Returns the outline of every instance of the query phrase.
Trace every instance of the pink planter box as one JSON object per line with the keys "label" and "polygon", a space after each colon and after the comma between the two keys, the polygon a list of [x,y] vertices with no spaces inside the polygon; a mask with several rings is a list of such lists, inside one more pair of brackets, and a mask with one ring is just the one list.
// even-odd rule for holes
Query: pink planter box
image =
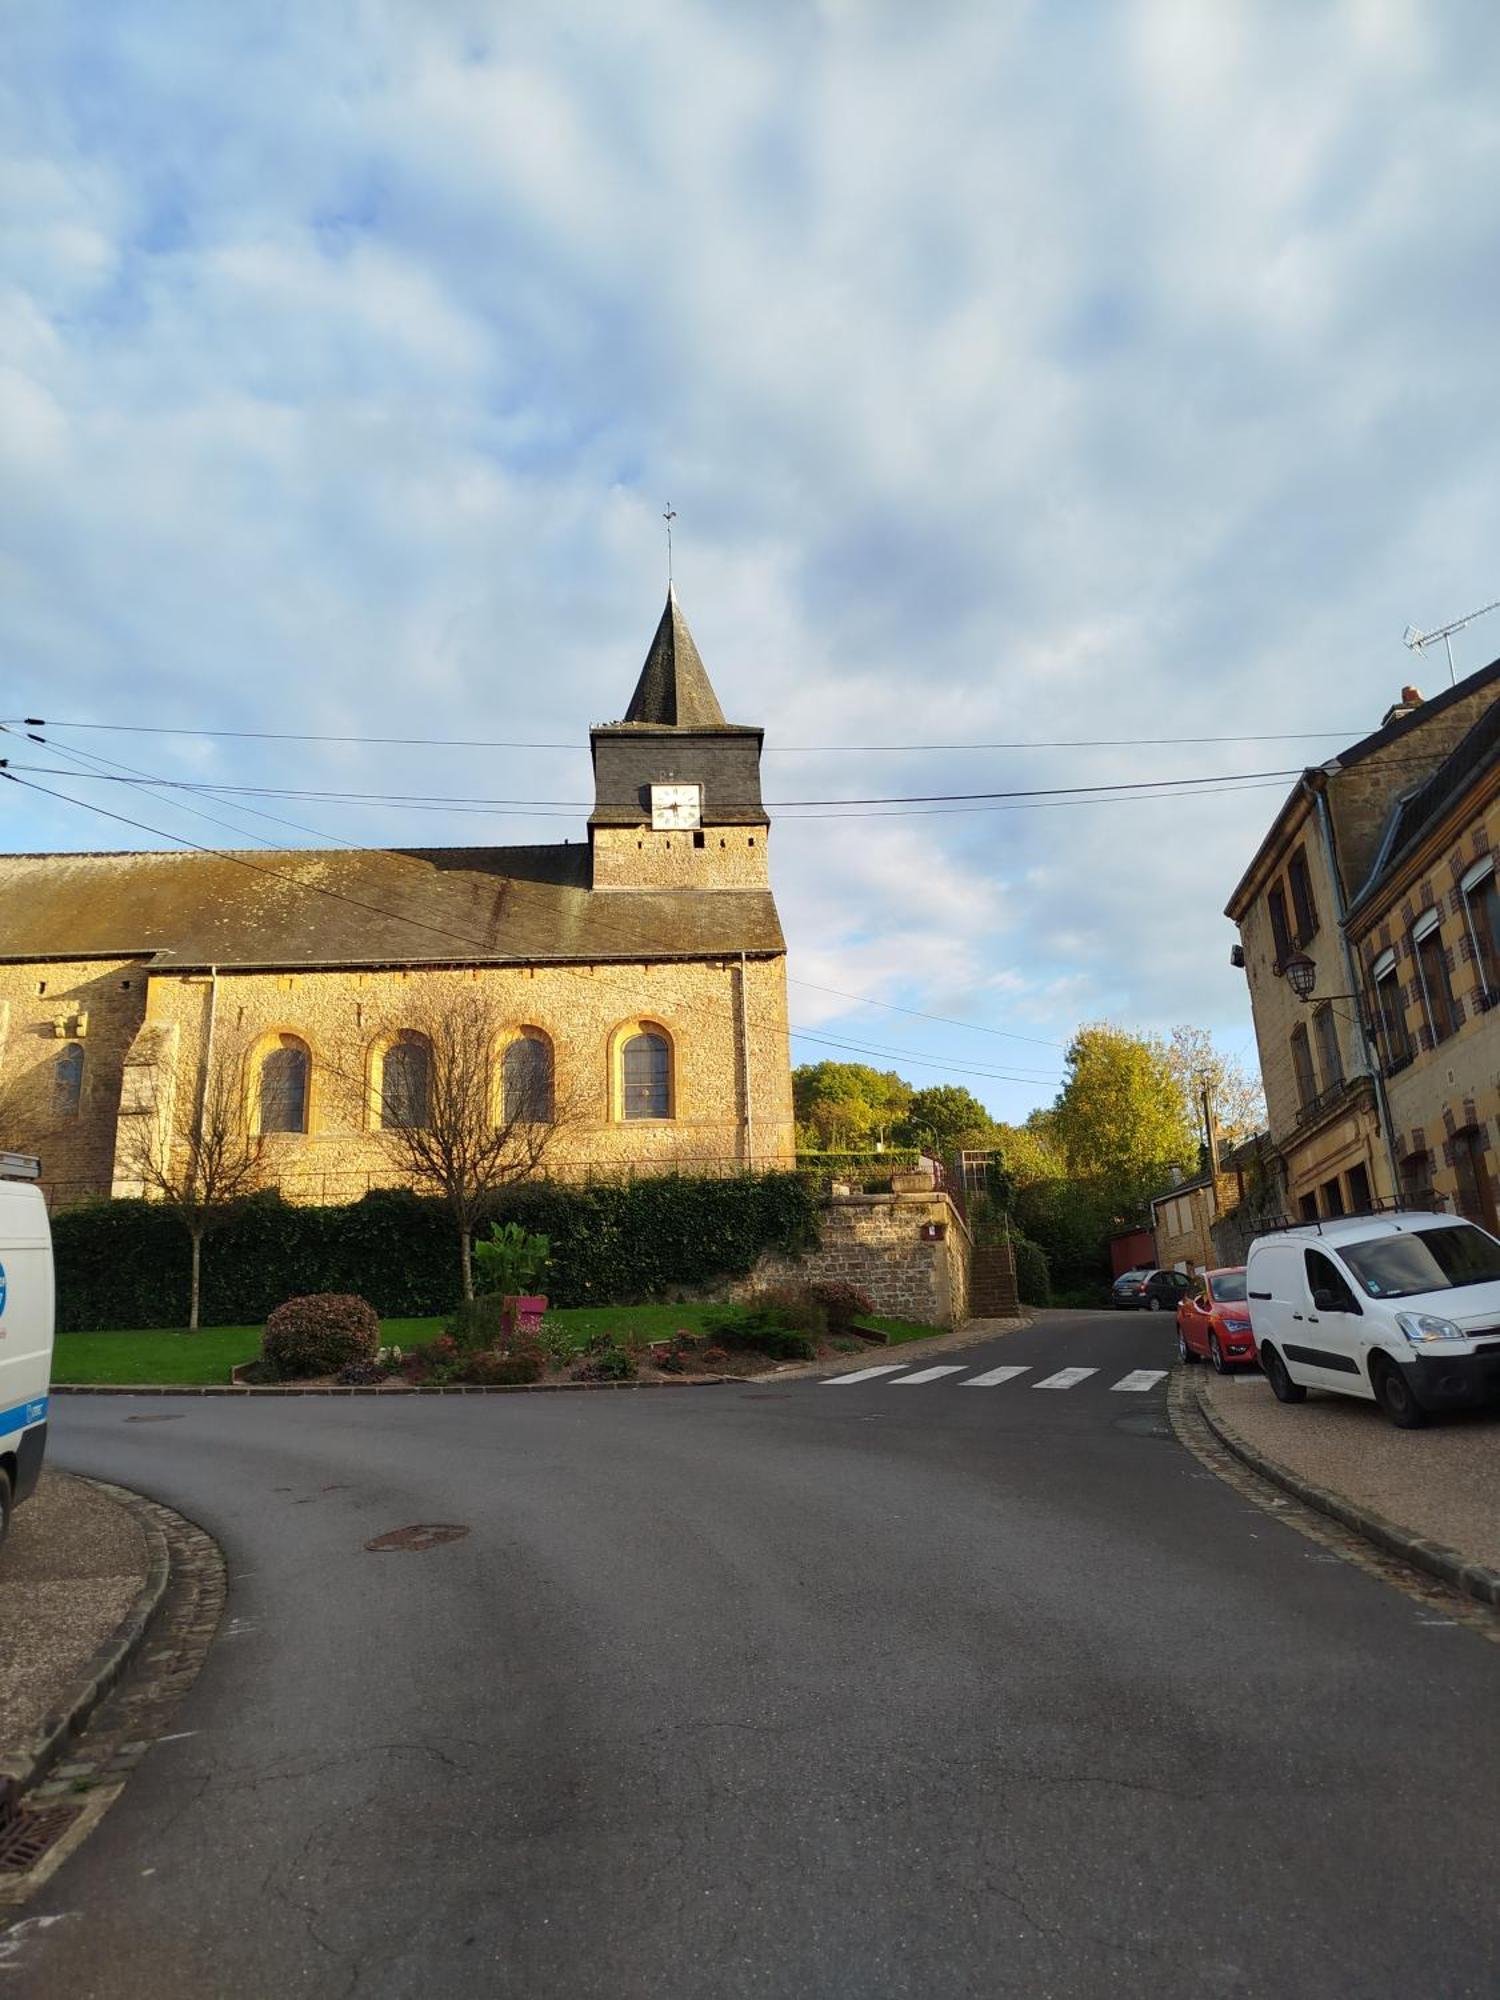
{"label": "pink planter box", "polygon": [[506,1298],[503,1305],[503,1316],[507,1331],[534,1335],[539,1329],[547,1308],[548,1300],[544,1295],[513,1295]]}

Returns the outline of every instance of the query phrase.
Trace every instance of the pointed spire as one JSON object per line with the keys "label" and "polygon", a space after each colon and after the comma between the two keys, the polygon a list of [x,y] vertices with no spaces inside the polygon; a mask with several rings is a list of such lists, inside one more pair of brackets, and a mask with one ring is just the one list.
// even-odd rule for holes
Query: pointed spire
{"label": "pointed spire", "polygon": [[684,727],[723,728],[726,721],[671,586],[667,601],[625,716],[625,722]]}

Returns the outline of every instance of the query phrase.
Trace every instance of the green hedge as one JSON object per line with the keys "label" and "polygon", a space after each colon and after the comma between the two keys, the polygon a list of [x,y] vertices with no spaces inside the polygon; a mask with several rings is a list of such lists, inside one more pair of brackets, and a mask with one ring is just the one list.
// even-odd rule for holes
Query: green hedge
{"label": "green hedge", "polygon": [[819,1195],[826,1195],[830,1183],[835,1178],[849,1182],[858,1189],[873,1183],[886,1184],[892,1173],[915,1169],[919,1156],[916,1148],[891,1148],[881,1153],[847,1153],[808,1151],[796,1153],[796,1169],[807,1178]]}
{"label": "green hedge", "polygon": [[[516,1219],[552,1240],[552,1264],[543,1288],[558,1307],[645,1303],[665,1293],[747,1273],[764,1251],[794,1254],[816,1241],[816,1188],[794,1172],[727,1177],[665,1176],[582,1185],[551,1183],[520,1184],[495,1198],[496,1219]],[[441,1200],[385,1189],[344,1207],[310,1207],[286,1203],[272,1192],[241,1203],[204,1244],[202,1324],[254,1324],[288,1297],[321,1292],[358,1293],[385,1318],[448,1313],[457,1301],[457,1244],[451,1216]],[[187,1317],[189,1243],[179,1223],[155,1203],[113,1200],[66,1211],[54,1218],[59,1331],[181,1326]]]}

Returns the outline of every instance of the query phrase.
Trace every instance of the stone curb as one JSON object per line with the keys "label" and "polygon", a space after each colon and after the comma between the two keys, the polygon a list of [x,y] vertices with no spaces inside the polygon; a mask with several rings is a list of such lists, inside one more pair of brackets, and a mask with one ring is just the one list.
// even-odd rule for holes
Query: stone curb
{"label": "stone curb", "polygon": [[70,1474],[125,1507],[135,1517],[147,1541],[147,1575],[127,1613],[70,1683],[65,1685],[45,1720],[17,1749],[0,1757],[0,1819],[13,1809],[25,1792],[40,1781],[65,1745],[80,1732],[101,1701],[112,1690],[146,1638],[165,1595],[170,1575],[170,1554],[166,1537],[147,1500],[126,1488]]}
{"label": "stone curb", "polygon": [[52,1384],[51,1394],[89,1396],[281,1397],[332,1396],[340,1397],[445,1396],[478,1396],[597,1391],[636,1391],[658,1389],[679,1389],[764,1380],[768,1377],[706,1375],[649,1381],[597,1382],[586,1381],[493,1385],[413,1385],[268,1384],[258,1385],[220,1384]]}
{"label": "stone curb", "polygon": [[1363,1536],[1386,1553],[1395,1555],[1482,1603],[1500,1608],[1500,1573],[1466,1558],[1453,1549],[1412,1534],[1378,1513],[1304,1479],[1262,1453],[1242,1438],[1195,1386],[1194,1392],[1198,1411],[1219,1442],[1248,1467],[1288,1493]]}

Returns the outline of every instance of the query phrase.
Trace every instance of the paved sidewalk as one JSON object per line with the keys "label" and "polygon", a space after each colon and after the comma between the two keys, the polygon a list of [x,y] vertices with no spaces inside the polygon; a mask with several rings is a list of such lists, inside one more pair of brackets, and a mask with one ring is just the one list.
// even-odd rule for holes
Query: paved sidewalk
{"label": "paved sidewalk", "polygon": [[147,1582],[150,1557],[146,1533],[134,1513],[90,1483],[58,1472],[44,1472],[37,1493],[15,1511],[9,1538],[0,1552],[0,1763],[37,1734],[130,1613]]}
{"label": "paved sidewalk", "polygon": [[1339,1495],[1422,1538],[1454,1550],[1466,1560],[1500,1571],[1500,1410],[1441,1416],[1424,1430],[1398,1431],[1372,1403],[1312,1392],[1304,1405],[1286,1406],[1277,1403],[1265,1379],[1256,1372],[1218,1378],[1207,1367],[1192,1370],[1205,1401],[1252,1447],[1304,1480]]}

